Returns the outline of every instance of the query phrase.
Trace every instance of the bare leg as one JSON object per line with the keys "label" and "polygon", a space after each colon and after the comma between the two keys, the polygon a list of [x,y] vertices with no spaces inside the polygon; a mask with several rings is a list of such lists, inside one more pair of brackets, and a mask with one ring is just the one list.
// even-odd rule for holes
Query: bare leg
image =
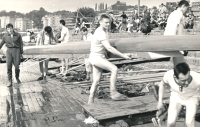
{"label": "bare leg", "polygon": [[86,80],[89,80],[89,78],[92,83],[92,75],[91,77],[92,73],[92,65],[90,63],[88,58],[85,58],[85,64],[86,76]]}
{"label": "bare leg", "polygon": [[[118,68],[113,64],[106,59],[101,57],[98,57],[94,64],[95,67],[99,67],[99,68],[111,71],[110,84],[110,90],[111,98],[114,100],[122,100],[126,99],[126,96],[121,94],[117,92],[116,85],[115,86],[116,81]],[[94,81],[96,79],[93,79],[93,83]],[[95,78],[94,75],[93,78]],[[94,74],[94,69],[93,72]]]}
{"label": "bare leg", "polygon": [[93,82],[93,74],[94,73],[90,72],[90,81]]}
{"label": "bare leg", "polygon": [[65,58],[65,74],[69,73],[68,72],[69,66],[69,59],[67,58]]}
{"label": "bare leg", "polygon": [[182,105],[181,104],[176,102],[177,101],[171,101],[170,99],[170,102],[168,110],[168,116],[167,123],[167,127],[175,127],[177,118],[182,108]]}
{"label": "bare leg", "polygon": [[94,98],[96,90],[100,80],[102,72],[102,69],[98,67],[94,66],[93,67],[93,81],[92,85],[90,89],[90,94],[88,102],[88,104],[94,103]]}
{"label": "bare leg", "polygon": [[[190,101],[188,101],[186,105],[186,123],[187,127],[195,127],[195,117],[198,105],[197,107],[197,104],[192,100]],[[198,103],[198,100],[197,101]]]}
{"label": "bare leg", "polygon": [[41,62],[39,62],[40,69],[41,75],[42,76],[44,76],[43,65],[43,61]]}
{"label": "bare leg", "polygon": [[[118,68],[113,64],[106,59],[99,57],[98,56],[98,61],[95,62],[95,66],[99,67],[99,68],[111,71],[110,83],[110,87],[111,95],[113,91],[116,91],[116,86],[115,86],[117,75]],[[93,72],[94,74],[94,69]]]}
{"label": "bare leg", "polygon": [[44,62],[44,75],[45,77],[48,73],[48,67],[49,59],[46,59]]}
{"label": "bare leg", "polygon": [[66,62],[64,57],[62,60],[62,65],[61,72],[59,73],[64,73],[65,69],[65,64]]}

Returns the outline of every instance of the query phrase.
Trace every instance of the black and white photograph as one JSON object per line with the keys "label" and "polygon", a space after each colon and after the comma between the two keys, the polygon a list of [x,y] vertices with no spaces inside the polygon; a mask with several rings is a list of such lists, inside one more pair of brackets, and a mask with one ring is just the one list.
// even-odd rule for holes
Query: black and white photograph
{"label": "black and white photograph", "polygon": [[0,127],[200,127],[200,0],[0,0],[0,116]]}

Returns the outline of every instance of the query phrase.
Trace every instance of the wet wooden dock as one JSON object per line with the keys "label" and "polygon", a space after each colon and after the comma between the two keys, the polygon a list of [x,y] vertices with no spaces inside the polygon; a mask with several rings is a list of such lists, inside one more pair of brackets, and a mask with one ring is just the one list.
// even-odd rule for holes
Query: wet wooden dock
{"label": "wet wooden dock", "polygon": [[[16,84],[15,78],[13,78],[14,83],[13,87],[6,87],[7,79],[6,64],[0,64],[0,105],[0,127],[54,127],[90,127],[93,125],[88,125],[84,123],[85,117],[83,114],[83,108],[87,110],[89,114],[98,120],[102,120],[117,117],[124,116],[128,116],[131,114],[138,114],[155,111],[157,103],[155,99],[152,95],[148,95],[139,97],[130,98],[125,101],[113,101],[110,99],[99,99],[95,98],[95,105],[88,106],[87,103],[89,93],[83,90],[91,85],[91,83],[85,81],[85,88],[80,85],[84,82],[74,83],[61,83],[58,79],[52,78],[47,78],[48,82],[44,84],[35,80],[40,76],[38,62],[36,61],[30,61],[30,63],[23,63],[20,75],[20,78],[22,82],[20,85]],[[137,123],[135,124],[141,124],[134,127],[153,127],[152,123],[147,124]],[[121,81],[125,82],[130,80],[126,80],[126,78],[119,78],[119,85]],[[147,81],[147,79],[143,78],[143,82],[139,83],[143,83]],[[152,78],[152,76],[143,76],[147,78]],[[164,74],[157,74],[158,77],[160,77]],[[49,68],[56,66],[50,64]],[[179,123],[183,126],[183,121]],[[155,82],[159,82],[156,79]],[[110,83],[107,81],[103,81],[105,82]],[[132,77],[131,80],[134,80]]]}
{"label": "wet wooden dock", "polygon": [[82,112],[82,108],[80,104],[75,97],[71,95],[70,89],[68,86],[64,86],[58,81],[49,78],[47,83],[43,84],[35,80],[40,76],[38,65],[38,61],[36,64],[28,68],[21,69],[20,78],[22,82],[19,86],[13,77],[14,82],[13,87],[7,88],[6,86],[7,80],[6,64],[0,64],[0,77],[1,81],[0,86],[0,127],[59,127],[91,127],[91,125],[87,125],[83,122],[85,118]]}

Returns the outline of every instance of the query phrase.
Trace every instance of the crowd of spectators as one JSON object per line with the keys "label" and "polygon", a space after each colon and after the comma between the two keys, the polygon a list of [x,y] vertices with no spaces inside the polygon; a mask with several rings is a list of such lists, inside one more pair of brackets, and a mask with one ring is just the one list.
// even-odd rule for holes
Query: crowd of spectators
{"label": "crowd of spectators", "polygon": [[[135,33],[137,32],[147,34],[151,32],[154,28],[156,28],[160,30],[164,30],[166,26],[167,22],[167,19],[171,12],[173,12],[176,8],[175,9],[171,3],[168,8],[163,4],[161,4],[160,8],[159,8],[157,13],[156,10],[152,9],[147,9],[149,8],[145,7],[144,10],[140,16],[136,15],[138,14],[133,15],[130,17],[126,16],[126,15],[123,11],[123,13],[121,16],[121,22],[118,21],[120,20],[115,20],[115,18],[113,18],[113,14],[112,13],[108,14],[111,15],[112,21],[113,22],[115,22],[115,28],[111,27],[111,31],[109,32],[124,32]],[[185,17],[183,21],[185,22],[185,29],[192,29],[194,25],[194,16],[190,10]]]}
{"label": "crowd of spectators", "polygon": [[[167,8],[164,4],[161,4],[158,9],[145,7],[141,14],[139,16],[136,12],[131,15],[127,15],[124,11],[120,16],[116,17],[113,13],[114,12],[108,12],[107,15],[109,15],[110,19],[110,27],[109,32],[112,33],[137,33],[148,34],[154,29],[160,30],[164,30],[167,24],[167,20],[169,15],[177,8],[172,5],[174,4],[169,4]],[[93,29],[88,29],[87,23],[87,19],[83,18],[76,18],[73,35],[77,35],[78,33],[82,35],[82,40],[90,40],[91,36],[96,28],[99,26],[98,22],[98,18],[97,16],[93,24]],[[193,11],[189,10],[182,22],[186,25],[184,25],[185,29],[193,29],[194,23],[194,18]],[[35,37],[33,32],[29,31],[27,31],[27,35],[22,38],[24,42],[35,42],[36,37]],[[55,35],[58,39],[60,36],[60,31],[55,34]]]}
{"label": "crowd of spectators", "polygon": [[76,18],[75,24],[74,28],[75,26],[75,30],[74,34],[76,35],[85,28],[86,28],[85,22],[86,23],[85,19],[81,18]]}
{"label": "crowd of spectators", "polygon": [[[169,7],[167,7],[162,3],[159,7],[158,9],[150,8],[145,7],[142,13],[139,15],[136,13],[135,13],[130,16],[129,15],[127,16],[125,12],[122,13],[120,17],[117,17],[111,12],[106,13],[109,15],[111,20],[109,32],[114,33],[126,32],[131,33],[142,33],[147,34],[151,32],[151,30],[155,29],[164,30],[166,26],[168,17],[172,11],[176,10],[176,6],[175,8],[172,3],[167,6]],[[192,29],[194,25],[194,16],[191,10],[185,16],[183,22],[185,22],[185,29]],[[98,27],[98,24],[96,20],[96,27]],[[80,30],[81,27],[77,28]]]}

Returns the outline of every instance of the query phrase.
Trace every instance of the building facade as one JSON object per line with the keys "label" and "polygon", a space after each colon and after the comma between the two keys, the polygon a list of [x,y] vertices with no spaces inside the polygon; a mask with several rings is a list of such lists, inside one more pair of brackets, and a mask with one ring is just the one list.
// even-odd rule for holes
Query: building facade
{"label": "building facade", "polygon": [[42,16],[43,27],[47,26],[51,26],[52,28],[57,29],[58,28],[60,23],[59,22],[62,18],[62,16],[60,15],[47,15],[43,17]]}
{"label": "building facade", "polygon": [[60,22],[61,18],[63,20],[65,20],[66,25],[65,26],[69,28],[74,27],[75,24],[74,19],[75,18],[71,18],[67,16],[59,15],[47,15],[43,17],[42,16],[43,27],[48,26],[50,26],[54,29],[59,29]]}
{"label": "building facade", "polygon": [[25,18],[14,18],[7,16],[3,16],[1,17],[0,18],[0,27],[2,28],[6,28],[6,26],[8,23],[12,23],[14,27],[15,28],[19,30],[20,31],[26,31],[28,29],[32,29],[33,27],[33,21],[30,20]]}
{"label": "building facade", "polygon": [[126,2],[123,2],[117,1],[115,4],[111,5],[111,9],[114,10],[126,11],[126,10],[130,8],[134,8],[134,6],[128,5],[127,7]]}
{"label": "building facade", "polygon": [[1,28],[6,28],[6,25],[9,23],[13,23],[11,24],[15,25],[15,18],[14,18],[7,16],[2,16],[1,18],[0,16],[1,24]]}
{"label": "building facade", "polygon": [[16,18],[15,23],[15,28],[19,29],[19,31],[26,31],[28,29],[32,29],[33,27],[33,21],[30,20],[25,18]]}
{"label": "building facade", "polygon": [[194,13],[195,18],[199,18],[200,16],[200,2],[192,2],[191,11],[193,11],[193,15]]}

